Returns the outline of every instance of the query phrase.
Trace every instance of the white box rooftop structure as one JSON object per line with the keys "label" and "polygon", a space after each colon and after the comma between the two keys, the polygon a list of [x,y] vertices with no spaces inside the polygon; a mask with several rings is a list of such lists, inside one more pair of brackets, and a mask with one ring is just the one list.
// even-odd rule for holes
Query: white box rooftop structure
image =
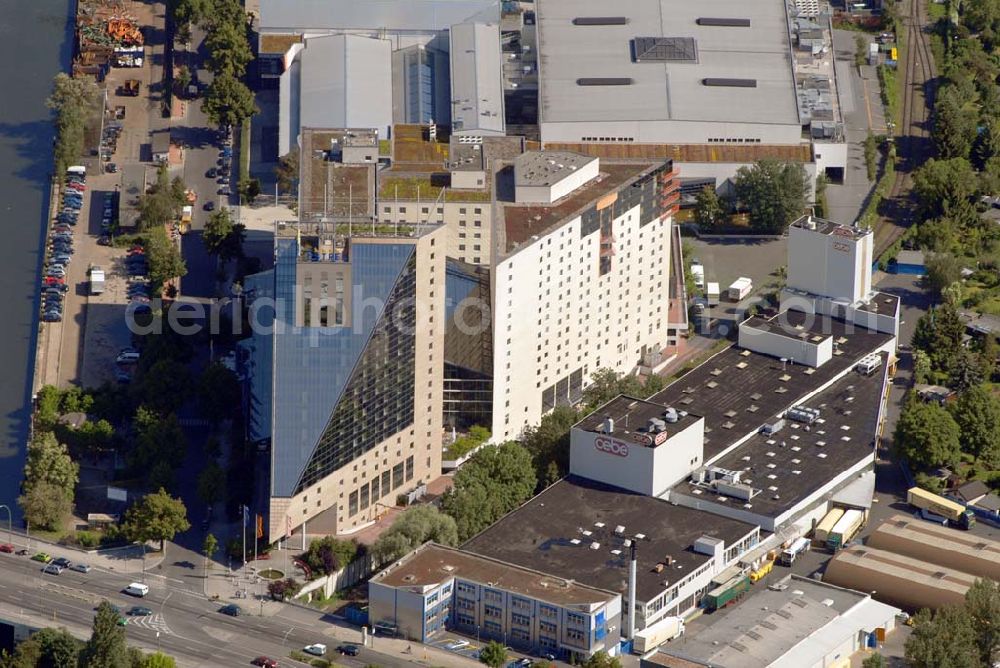
{"label": "white box rooftop structure", "polygon": [[479,23],[462,23],[451,26],[450,33],[451,112],[452,132],[458,134],[505,135],[504,101],[499,26],[495,24]]}
{"label": "white box rooftop structure", "polygon": [[673,0],[623,0],[611,6],[596,0],[548,0],[538,7],[540,82],[540,122],[543,141],[629,141],[653,143],[705,143],[715,137],[738,137],[769,144],[796,144],[802,140],[786,4],[779,0],[749,5],[735,0],[712,0],[696,3]]}
{"label": "white box rooftop structure", "polygon": [[598,158],[564,151],[535,151],[522,154],[514,160],[515,199],[516,203],[553,203],[598,176],[600,162]]}

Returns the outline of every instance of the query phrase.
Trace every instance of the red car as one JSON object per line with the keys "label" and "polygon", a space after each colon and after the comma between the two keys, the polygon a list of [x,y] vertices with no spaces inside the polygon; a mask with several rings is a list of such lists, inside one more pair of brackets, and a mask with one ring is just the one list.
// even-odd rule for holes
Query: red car
{"label": "red car", "polygon": [[261,656],[252,660],[251,663],[252,665],[257,666],[264,668],[277,668],[278,665],[276,660],[270,658],[265,656]]}
{"label": "red car", "polygon": [[16,550],[13,545],[8,543],[0,544],[0,553],[12,553]]}
{"label": "red car", "polygon": [[83,183],[72,182],[68,184],[66,188],[75,190],[81,192],[86,191],[87,187]]}
{"label": "red car", "polygon": [[65,280],[66,279],[52,276],[46,276],[43,281],[45,285],[60,285],[65,283]]}

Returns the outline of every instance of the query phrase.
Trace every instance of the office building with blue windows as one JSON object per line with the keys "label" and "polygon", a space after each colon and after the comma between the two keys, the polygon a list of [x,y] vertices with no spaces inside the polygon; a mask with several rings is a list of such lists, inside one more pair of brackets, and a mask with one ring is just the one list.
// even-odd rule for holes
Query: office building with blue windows
{"label": "office building with blue windows", "polygon": [[267,497],[256,504],[266,508],[267,535],[271,542],[293,531],[324,534],[348,532],[368,524],[396,503],[397,495],[413,491],[441,472],[441,377],[443,338],[444,260],[440,225],[385,228],[322,221],[276,226],[274,269],[247,278],[245,291],[254,332],[243,356],[250,380],[249,431],[262,450],[269,448],[271,463]]}
{"label": "office building with blue windows", "polygon": [[422,642],[433,642],[450,628],[481,641],[496,640],[521,651],[567,659],[585,660],[601,650],[615,656],[619,650],[621,599],[619,594],[459,550],[428,543],[375,576],[369,583],[369,619],[378,632],[393,633]]}

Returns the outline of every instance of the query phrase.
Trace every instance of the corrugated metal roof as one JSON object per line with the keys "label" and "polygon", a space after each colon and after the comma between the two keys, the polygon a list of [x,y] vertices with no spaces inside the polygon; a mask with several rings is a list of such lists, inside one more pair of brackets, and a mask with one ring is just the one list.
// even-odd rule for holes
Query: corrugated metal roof
{"label": "corrugated metal roof", "polygon": [[354,0],[260,0],[260,32],[291,32],[360,29],[380,29],[416,32],[444,30],[457,23],[469,21],[500,21],[499,0],[365,0],[361,2]]}
{"label": "corrugated metal roof", "polygon": [[452,26],[450,32],[452,117],[452,130],[463,132],[480,132],[503,135],[505,131],[505,124],[503,103],[502,62],[498,24],[474,23],[463,23]]}

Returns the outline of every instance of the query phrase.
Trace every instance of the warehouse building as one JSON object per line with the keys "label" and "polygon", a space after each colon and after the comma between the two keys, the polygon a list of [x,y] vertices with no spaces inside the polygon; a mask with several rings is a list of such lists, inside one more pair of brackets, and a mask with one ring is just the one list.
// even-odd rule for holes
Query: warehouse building
{"label": "warehouse building", "polygon": [[897,514],[887,519],[868,537],[867,546],[878,549],[893,552],[926,562],[954,569],[979,577],[1000,581],[1000,543],[981,536],[943,526],[905,515]]}
{"label": "warehouse building", "polygon": [[870,592],[879,600],[913,612],[923,608],[934,609],[945,606],[963,604],[966,593],[978,578],[974,575],[900,554],[867,546],[851,546],[837,553],[828,564],[824,573],[824,581],[843,587]]}
{"label": "warehouse building", "polygon": [[848,666],[852,655],[867,647],[877,647],[895,627],[899,609],[874,600],[867,594],[792,575],[780,581],[786,588],[760,590],[724,616],[702,617],[686,636],[661,647],[659,651],[641,659],[640,668],[685,668],[699,666],[718,668],[799,668],[817,666]]}
{"label": "warehouse building", "polygon": [[625,603],[622,632],[627,631],[630,553],[633,544],[636,548],[635,629],[642,629],[665,617],[682,615],[696,607],[714,577],[742,558],[760,542],[761,533],[757,526],[736,520],[713,516],[572,475],[553,485],[463,545],[462,550],[621,594]]}
{"label": "warehouse building", "polygon": [[519,650],[538,655],[553,654],[585,660],[601,650],[612,656],[617,655],[621,608],[620,594],[454,549],[428,543],[373,577],[369,583],[369,619],[376,630],[392,633],[420,642],[431,642],[450,628],[485,640],[496,640]]}

